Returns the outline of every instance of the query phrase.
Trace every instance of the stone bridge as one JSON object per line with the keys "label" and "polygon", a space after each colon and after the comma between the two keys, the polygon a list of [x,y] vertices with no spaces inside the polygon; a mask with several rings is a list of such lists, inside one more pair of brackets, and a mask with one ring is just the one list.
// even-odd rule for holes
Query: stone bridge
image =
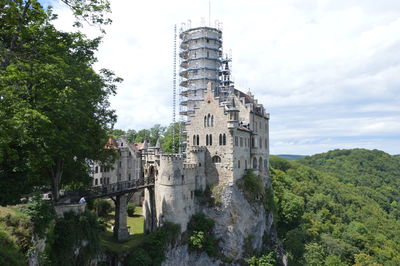
{"label": "stone bridge", "polygon": [[[115,220],[113,232],[114,232],[114,237],[119,241],[123,241],[128,239],[129,235],[127,224],[127,203],[134,193],[144,189],[148,189],[150,193],[153,197],[151,200],[154,204],[150,204],[155,207],[154,202],[154,178],[148,178],[144,177],[144,178],[134,180],[126,181],[121,181],[105,185],[99,187],[93,188],[88,192],[83,195],[86,200],[91,200],[99,198],[104,198],[109,197],[114,201],[115,205]],[[83,204],[63,204],[61,203],[57,205],[61,213],[64,208],[69,210],[73,207],[76,208]]]}

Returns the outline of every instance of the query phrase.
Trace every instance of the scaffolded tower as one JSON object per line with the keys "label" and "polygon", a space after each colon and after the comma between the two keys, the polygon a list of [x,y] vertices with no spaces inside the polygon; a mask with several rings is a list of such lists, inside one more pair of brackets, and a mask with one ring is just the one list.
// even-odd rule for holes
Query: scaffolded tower
{"label": "scaffolded tower", "polygon": [[[230,91],[233,87],[233,83],[230,77],[230,63],[231,59],[227,56],[223,56],[222,43],[222,32],[219,24],[218,28],[208,27],[206,26],[191,28],[189,23],[188,29],[184,29],[184,24],[180,31],[180,50],[179,54],[180,62],[180,73],[179,71],[180,81],[179,83],[180,87],[180,116],[182,124],[190,122],[190,118],[194,115],[196,109],[199,105],[199,101],[203,101],[205,92],[209,82],[216,96],[220,96],[220,102],[229,95]],[[182,129],[182,140],[186,139],[184,135],[185,131]],[[180,143],[183,151],[186,143]]]}

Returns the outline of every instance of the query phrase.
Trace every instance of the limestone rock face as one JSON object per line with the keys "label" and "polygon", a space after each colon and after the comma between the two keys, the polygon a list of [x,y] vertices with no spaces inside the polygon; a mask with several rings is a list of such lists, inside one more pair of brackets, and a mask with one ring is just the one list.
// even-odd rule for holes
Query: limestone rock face
{"label": "limestone rock face", "polygon": [[[214,236],[220,240],[219,244],[222,255],[234,261],[243,259],[244,247],[246,240],[250,242],[253,249],[261,249],[263,246],[263,239],[264,235],[268,236],[267,241],[273,246],[277,245],[276,234],[272,226],[273,220],[272,212],[266,212],[262,204],[256,203],[249,203],[236,185],[228,185],[223,188],[219,195],[220,205],[215,207],[200,207],[200,211],[215,221]],[[163,265],[220,265],[221,261],[215,258],[211,258],[205,253],[190,252],[187,245],[184,245],[172,248],[166,253],[166,258]]]}
{"label": "limestone rock face", "polygon": [[253,249],[262,249],[263,237],[266,232],[269,236],[273,219],[272,213],[266,213],[262,204],[256,203],[249,203],[235,184],[224,188],[221,194],[221,207],[204,209],[204,213],[216,222],[214,231],[216,238],[221,239],[220,246],[224,255],[231,258],[236,259],[242,258],[243,252],[243,247],[246,239],[251,239],[251,244]]}

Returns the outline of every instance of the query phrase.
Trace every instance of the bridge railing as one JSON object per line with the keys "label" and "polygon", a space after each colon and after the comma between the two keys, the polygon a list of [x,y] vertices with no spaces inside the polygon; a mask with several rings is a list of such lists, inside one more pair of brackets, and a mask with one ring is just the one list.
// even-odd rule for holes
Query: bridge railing
{"label": "bridge railing", "polygon": [[148,186],[154,185],[154,178],[141,178],[143,179],[138,179],[127,181],[121,181],[114,183],[109,184],[100,186],[101,187],[96,187],[94,193],[98,195],[102,195],[118,193],[143,187]]}

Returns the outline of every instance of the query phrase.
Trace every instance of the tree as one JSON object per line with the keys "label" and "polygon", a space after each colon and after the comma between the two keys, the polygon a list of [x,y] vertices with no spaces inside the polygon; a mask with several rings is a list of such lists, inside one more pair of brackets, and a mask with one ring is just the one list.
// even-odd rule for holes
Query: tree
{"label": "tree", "polygon": [[[50,21],[54,18],[50,10],[45,10],[36,0],[2,2],[0,18],[0,54],[3,55],[0,67],[0,130],[0,165],[8,158],[22,148],[25,152],[16,158],[15,167],[23,170],[25,175],[35,183],[48,183],[41,177],[48,176],[51,182],[54,199],[58,200],[58,193],[64,173],[70,169],[74,169],[69,179],[88,177],[88,159],[97,160],[106,162],[111,159],[113,152],[104,148],[107,138],[107,132],[116,120],[115,112],[109,109],[108,96],[115,94],[116,83],[122,81],[110,71],[103,68],[98,74],[91,68],[96,60],[94,54],[100,42],[99,37],[91,40],[81,33],[69,33],[57,31]],[[82,15],[87,17],[91,7],[76,6],[75,12],[79,13],[79,8],[83,8]],[[10,171],[2,169],[1,173],[10,178]],[[84,1],[86,5],[93,1]]]}
{"label": "tree", "polygon": [[163,138],[161,138],[161,142],[162,150],[167,153],[178,153],[179,149],[179,141],[180,127],[180,123],[176,122],[178,123],[171,123],[165,131],[164,134]]}

